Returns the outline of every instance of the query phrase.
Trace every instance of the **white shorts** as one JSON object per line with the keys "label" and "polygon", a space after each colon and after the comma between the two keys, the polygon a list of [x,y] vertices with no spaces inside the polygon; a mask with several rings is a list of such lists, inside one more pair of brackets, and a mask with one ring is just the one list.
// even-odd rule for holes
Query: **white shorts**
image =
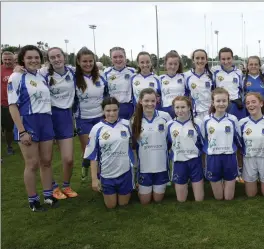
{"label": "white shorts", "polygon": [[158,185],[149,186],[145,186],[139,185],[139,194],[148,194],[152,193],[152,191],[155,193],[160,194],[164,194],[166,189],[167,183],[166,184]]}
{"label": "white shorts", "polygon": [[243,179],[247,182],[254,182],[258,180],[259,179],[263,184],[264,182],[264,158],[262,157],[254,157],[250,158],[248,157],[244,157],[243,160],[244,165],[243,166],[243,171],[242,175]]}

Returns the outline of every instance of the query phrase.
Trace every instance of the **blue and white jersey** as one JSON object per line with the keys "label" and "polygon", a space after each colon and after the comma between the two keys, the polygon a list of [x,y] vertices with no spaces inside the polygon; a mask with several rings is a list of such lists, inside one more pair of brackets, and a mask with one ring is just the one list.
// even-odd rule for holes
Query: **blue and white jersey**
{"label": "blue and white jersey", "polygon": [[249,92],[257,92],[261,94],[264,99],[264,83],[261,79],[259,75],[256,76],[248,75],[246,82],[245,81],[245,76],[243,79],[244,89],[244,93],[247,94]]}
{"label": "blue and white jersey", "polygon": [[51,86],[49,86],[50,90],[51,100],[51,105],[62,109],[67,109],[72,107],[74,99],[75,93],[75,88],[76,86],[75,81],[75,77],[74,73],[71,68],[65,67],[65,72],[62,76],[58,73],[54,72],[52,76],[51,76],[49,75],[47,67],[44,67],[39,70],[40,74],[44,76],[45,77],[47,82],[49,83],[51,78],[52,77],[55,83]]}
{"label": "blue and white jersey", "polygon": [[203,140],[201,132],[202,120],[194,118],[195,128],[193,125],[192,121],[189,119],[183,123],[177,120],[178,119],[167,122],[168,130],[168,142],[172,145],[171,149],[172,153],[172,158],[174,162],[179,161],[186,161],[200,156],[202,152]]}
{"label": "blue and white jersey", "polygon": [[129,125],[129,121],[124,119],[120,119],[113,124],[103,121],[96,124],[92,129],[89,135],[89,139],[84,154],[84,158],[91,160],[95,160],[99,162],[100,170],[100,175],[104,178],[116,178],[130,170],[133,165],[134,160],[133,157],[133,152],[130,146],[131,135],[131,131]]}
{"label": "blue and white jersey", "polygon": [[199,75],[196,74],[192,68],[191,70],[185,73],[184,74],[186,82],[186,87],[192,100],[193,100],[193,107],[194,113],[199,113],[208,112],[211,105],[211,93],[214,88],[213,82],[209,77],[206,71],[203,74]]}
{"label": "blue and white jersey", "polygon": [[84,75],[84,78],[87,86],[84,92],[76,86],[76,94],[74,106],[74,114],[76,118],[84,119],[88,119],[100,117],[103,115],[103,111],[101,105],[102,102],[104,97],[108,95],[108,90],[107,83],[103,77],[101,76],[100,75],[98,81],[94,84],[92,80],[92,76],[88,76]]}
{"label": "blue and white jersey", "polygon": [[9,105],[13,104],[17,104],[19,111],[21,116],[29,115],[39,113],[46,113],[51,114],[51,103],[50,92],[45,79],[42,75],[38,73],[35,74],[28,72],[22,74],[20,73],[14,73],[9,77],[8,90],[8,101]]}
{"label": "blue and white jersey", "polygon": [[[254,120],[249,116],[249,117],[244,118],[239,121],[239,125],[241,130],[242,142],[243,153],[245,157],[263,157],[264,159],[264,116],[260,118],[260,119],[256,121]],[[263,163],[264,165],[264,160]]]}
{"label": "blue and white jersey", "polygon": [[238,124],[237,118],[233,115],[226,113],[222,118],[218,119],[212,114],[208,115],[204,118],[201,131],[204,138],[204,145],[203,149],[206,154],[209,155],[230,154],[234,154],[237,150],[237,145],[241,146],[241,133]]}
{"label": "blue and white jersey", "polygon": [[167,107],[172,106],[172,102],[175,97],[179,96],[183,96],[187,94],[186,91],[184,75],[182,74],[177,74],[173,76],[170,76],[167,74],[160,76],[161,88],[162,107]]}
{"label": "blue and white jersey", "polygon": [[136,105],[138,101],[140,93],[143,89],[148,88],[153,88],[160,96],[161,94],[161,89],[160,82],[158,76],[153,73],[148,74],[150,75],[144,76],[139,73],[140,74],[135,74],[131,79],[132,88],[133,92],[133,99],[134,105]]}
{"label": "blue and white jersey", "polygon": [[140,173],[154,173],[166,171],[168,166],[167,138],[167,128],[166,123],[172,119],[169,114],[165,112],[156,110],[152,119],[153,120],[149,120],[143,116],[142,120],[142,124],[141,133],[139,138],[137,142],[137,150],[139,170]]}
{"label": "blue and white jersey", "polygon": [[242,74],[241,70],[240,70],[234,66],[233,65],[233,70],[228,72],[224,70],[225,69],[221,66],[215,66],[212,70],[214,71],[213,76],[214,74],[214,80],[216,87],[220,87],[223,88],[228,91],[228,92],[230,96],[230,100],[235,100],[242,97],[243,96],[242,91],[243,87],[242,80]]}
{"label": "blue and white jersey", "polygon": [[111,97],[115,97],[119,102],[120,103],[128,103],[132,102],[132,94],[131,79],[135,72],[133,68],[127,67],[124,68],[120,70],[118,70],[113,67],[106,69],[105,72],[105,76],[106,80],[108,83],[109,94]]}

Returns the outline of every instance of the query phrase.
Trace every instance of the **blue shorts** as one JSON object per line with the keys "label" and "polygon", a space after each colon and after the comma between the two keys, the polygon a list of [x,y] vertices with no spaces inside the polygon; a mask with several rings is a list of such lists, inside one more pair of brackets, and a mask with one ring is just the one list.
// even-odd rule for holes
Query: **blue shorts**
{"label": "blue shorts", "polygon": [[134,107],[133,103],[120,103],[119,114],[119,116],[120,118],[129,120],[132,116],[134,112]]}
{"label": "blue shorts", "polygon": [[198,182],[202,180],[203,178],[203,172],[202,161],[201,157],[197,157],[199,158],[194,158],[187,161],[178,161],[174,162],[173,170],[172,181],[173,182],[177,184],[186,184],[190,178],[191,182]]}
{"label": "blue shorts", "polygon": [[238,165],[237,161],[236,154],[223,154],[219,155],[206,155],[206,162],[205,175],[206,179],[212,182],[216,182],[221,180],[223,179],[227,181],[231,181],[235,179],[238,175]]}
{"label": "blue shorts", "polygon": [[247,116],[246,112],[246,108],[244,106],[243,109],[238,109],[237,105],[235,103],[231,102],[230,103],[227,109],[227,112],[237,117],[238,121],[239,120],[246,117]]}
{"label": "blue shorts", "polygon": [[[51,116],[50,114],[42,113],[36,113],[38,114],[33,114],[20,117],[22,118],[22,122],[26,131],[30,133],[32,137],[32,141],[36,142],[40,142],[52,140],[54,139],[54,133],[52,121]],[[18,130],[16,126],[14,126],[14,138],[15,142],[20,140]]]}
{"label": "blue shorts", "polygon": [[51,116],[53,124],[54,131],[55,135],[55,139],[58,140],[64,139],[71,138],[74,136],[74,130],[73,123],[72,110],[70,109],[63,109],[55,107],[52,107],[52,116]]}
{"label": "blue shorts", "polygon": [[170,114],[171,118],[174,119],[176,115],[175,116],[175,112],[172,106],[168,106],[170,107],[164,107],[163,106],[162,111],[169,113],[167,114]]}
{"label": "blue shorts", "polygon": [[167,183],[171,180],[169,180],[169,175],[168,171],[162,171],[164,172],[152,173],[138,173],[138,183],[143,186],[162,185]]}
{"label": "blue shorts", "polygon": [[96,117],[98,118],[86,119],[82,119],[76,118],[76,125],[77,133],[80,137],[80,135],[89,134],[94,125],[95,125],[99,122],[101,121],[102,117]]}
{"label": "blue shorts", "polygon": [[130,170],[116,178],[103,178],[102,176],[100,177],[102,189],[103,194],[108,195],[118,194],[121,195],[126,195],[132,192],[133,190],[133,184],[132,171]]}

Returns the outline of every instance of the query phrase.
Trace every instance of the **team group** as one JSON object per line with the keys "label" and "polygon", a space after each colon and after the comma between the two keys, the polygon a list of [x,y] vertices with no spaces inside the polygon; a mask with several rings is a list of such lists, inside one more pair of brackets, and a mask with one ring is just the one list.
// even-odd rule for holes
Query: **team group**
{"label": "team group", "polygon": [[[74,121],[83,153],[82,178],[87,177],[89,167],[91,168],[92,188],[96,191],[102,191],[105,204],[108,208],[128,204],[135,182],[137,182],[139,199],[142,204],[162,200],[169,180],[174,183],[177,198],[180,202],[187,200],[189,180],[192,185],[195,201],[202,201],[204,197],[204,177],[210,181],[215,199],[231,200],[234,196],[236,179],[238,172],[238,162],[243,161],[243,177],[248,196],[255,196],[258,190],[256,182],[261,181],[261,190],[264,195],[264,119],[263,115],[264,77],[261,71],[261,63],[258,56],[249,56],[245,76],[233,63],[233,51],[228,48],[223,48],[218,52],[221,65],[209,69],[206,50],[198,49],[193,52],[192,57],[194,68],[184,73],[180,55],[174,50],[167,53],[165,57],[166,74],[158,76],[153,73],[150,54],[146,52],[140,52],[137,57],[138,70],[126,66],[126,56],[124,48],[114,47],[110,51],[113,66],[100,73],[95,61],[94,53],[85,47],[78,51],[76,59],[76,67],[65,66],[65,54],[59,47],[53,47],[48,50],[49,67],[41,67],[43,55],[38,48],[32,45],[22,47],[18,55],[18,66],[9,78],[7,87],[9,111],[14,122],[14,138],[18,141],[25,163],[24,179],[30,208],[34,211],[45,211],[36,190],[36,174],[39,168],[43,187],[44,203],[54,206],[58,204],[57,199],[63,199],[79,195],[70,186],[73,167],[73,151]],[[53,142],[54,138],[58,144],[63,164],[63,184],[61,189],[53,177],[51,164]],[[172,171],[168,170],[172,162]],[[132,171],[136,166],[137,172]]]}

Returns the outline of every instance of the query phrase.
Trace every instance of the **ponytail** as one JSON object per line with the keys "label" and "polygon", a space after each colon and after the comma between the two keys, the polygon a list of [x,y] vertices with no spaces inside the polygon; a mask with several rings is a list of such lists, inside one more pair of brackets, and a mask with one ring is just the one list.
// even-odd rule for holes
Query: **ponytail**
{"label": "ponytail", "polygon": [[49,85],[51,86],[55,84],[54,78],[53,80],[54,69],[52,65],[53,64],[50,64],[48,70],[48,71],[50,78]]}

